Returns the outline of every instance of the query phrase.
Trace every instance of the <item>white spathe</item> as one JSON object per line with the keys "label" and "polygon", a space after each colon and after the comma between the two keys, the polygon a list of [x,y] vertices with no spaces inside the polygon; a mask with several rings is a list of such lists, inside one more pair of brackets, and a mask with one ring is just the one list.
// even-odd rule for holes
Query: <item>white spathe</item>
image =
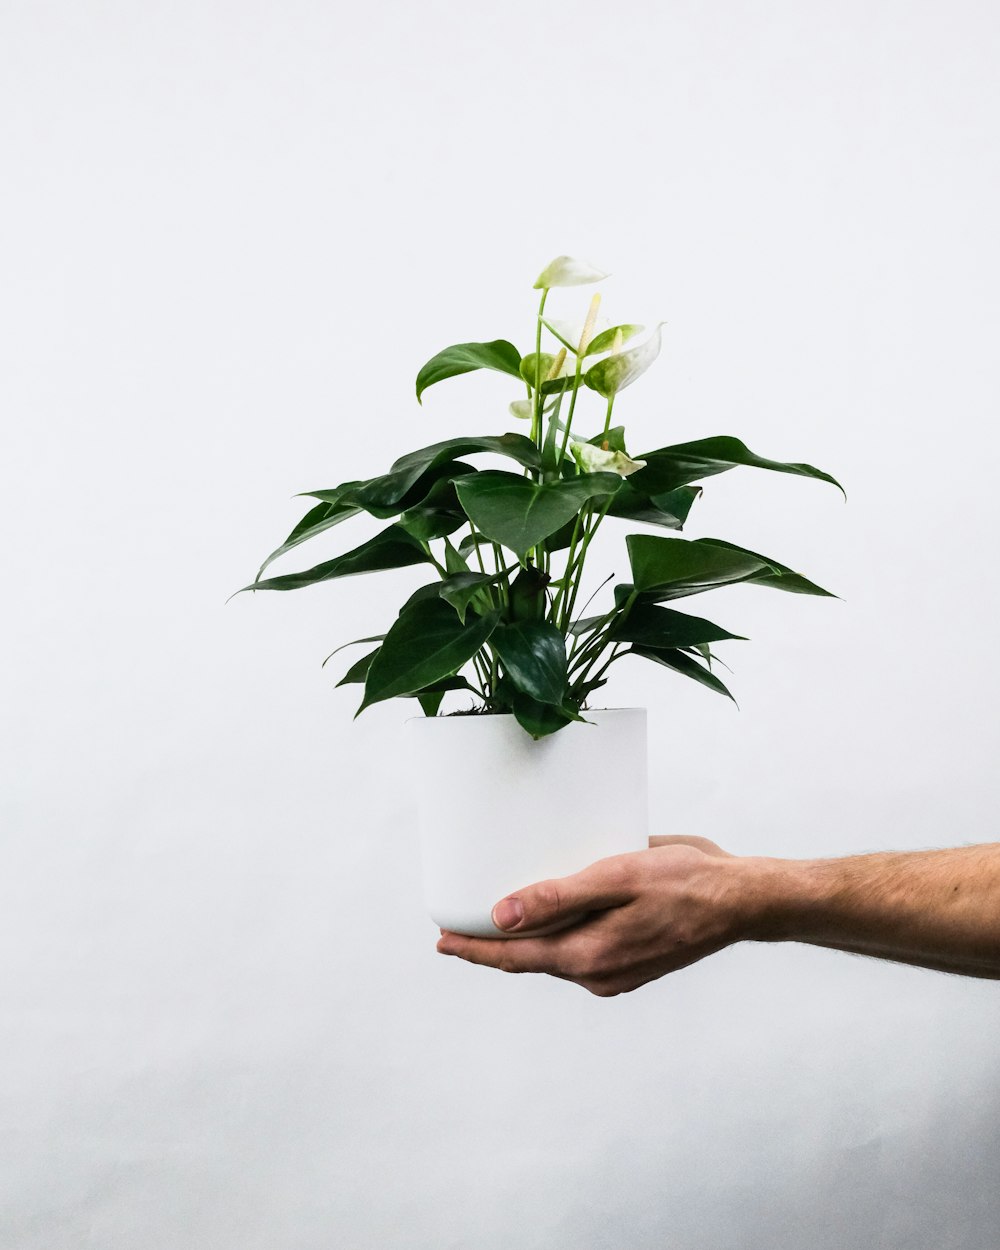
{"label": "white spathe", "polygon": [[[405,724],[421,843],[425,903],[432,920],[441,928],[481,937],[512,937],[493,926],[491,908],[509,893],[538,881],[571,874],[604,857],[645,849],[648,845],[646,714],[644,708],[586,711],[586,723],[575,722],[541,740],[532,739],[511,715],[480,714],[411,719]],[[440,780],[447,771],[447,787]]]}
{"label": "white spathe", "polygon": [[610,275],[585,262],[562,254],[555,258],[542,272],[534,284],[534,289],[550,289],[556,287],[565,287],[589,284],[600,281]]}

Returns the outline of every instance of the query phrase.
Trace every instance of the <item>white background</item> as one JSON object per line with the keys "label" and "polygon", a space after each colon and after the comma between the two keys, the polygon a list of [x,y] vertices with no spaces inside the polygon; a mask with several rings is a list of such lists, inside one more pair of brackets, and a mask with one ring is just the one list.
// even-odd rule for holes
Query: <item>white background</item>
{"label": "white background", "polygon": [[[669,674],[621,664],[613,701],[650,706],[653,829],[709,835],[734,852],[808,857],[997,839],[997,460],[1000,449],[1000,16],[989,0],[808,3],[335,3],[3,0],[0,28],[3,689],[0,903],[0,1204],[3,1250],[466,1250],[660,1250],[984,1250],[1000,1221],[997,986],[803,947],[740,946],[631,995],[603,1001],[559,980],[509,977],[438,956],[422,909],[396,702],[351,721],[355,700],[319,662],[341,640],[380,631],[418,570],[226,602],[305,510],[293,493],[380,471],[399,453],[456,433],[500,433],[512,387],[501,375],[471,375],[413,399],[416,369],[446,343],[508,336],[528,349],[539,268],[562,251],[610,269],[604,308],[618,320],[667,321],[662,359],[619,403],[635,451],[709,434],[736,433],[761,454],[822,465],[848,489],[746,470],[711,480],[686,533],[722,537],[781,559],[839,593],[840,602],[735,587],[697,606],[752,641],[723,648],[741,709]],[[552,295],[554,315],[586,306],[587,289]],[[288,570],[345,548],[342,528]],[[612,525],[600,559],[621,570],[624,551]],[[483,802],[518,805],[515,777]]]}

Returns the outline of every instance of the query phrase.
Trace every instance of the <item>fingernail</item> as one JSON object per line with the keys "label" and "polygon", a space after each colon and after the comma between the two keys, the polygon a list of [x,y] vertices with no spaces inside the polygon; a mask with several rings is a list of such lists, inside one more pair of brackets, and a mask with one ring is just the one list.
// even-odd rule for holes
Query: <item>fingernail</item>
{"label": "fingernail", "polygon": [[509,929],[515,927],[523,918],[524,913],[521,901],[517,898],[509,898],[500,901],[494,908],[492,914],[494,924],[501,929]]}

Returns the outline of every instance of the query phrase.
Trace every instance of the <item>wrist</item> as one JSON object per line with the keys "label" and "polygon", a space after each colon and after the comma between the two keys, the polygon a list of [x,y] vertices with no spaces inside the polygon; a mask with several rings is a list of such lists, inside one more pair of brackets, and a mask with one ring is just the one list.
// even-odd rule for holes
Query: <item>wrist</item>
{"label": "wrist", "polygon": [[802,940],[803,918],[813,912],[820,902],[820,886],[814,870],[815,861],[749,856],[730,860],[734,868],[734,890],[738,893],[735,905],[740,940],[773,942]]}

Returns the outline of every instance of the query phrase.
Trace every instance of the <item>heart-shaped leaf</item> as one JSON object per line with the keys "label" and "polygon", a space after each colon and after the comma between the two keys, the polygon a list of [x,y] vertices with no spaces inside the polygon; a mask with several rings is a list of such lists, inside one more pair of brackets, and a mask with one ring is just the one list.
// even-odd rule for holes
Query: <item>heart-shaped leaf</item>
{"label": "heart-shaped leaf", "polygon": [[456,489],[465,512],[483,534],[513,551],[522,559],[530,550],[573,518],[589,500],[613,494],[622,482],[617,475],[601,473],[588,474],[558,482],[541,484],[506,472],[486,471],[456,483]]}

